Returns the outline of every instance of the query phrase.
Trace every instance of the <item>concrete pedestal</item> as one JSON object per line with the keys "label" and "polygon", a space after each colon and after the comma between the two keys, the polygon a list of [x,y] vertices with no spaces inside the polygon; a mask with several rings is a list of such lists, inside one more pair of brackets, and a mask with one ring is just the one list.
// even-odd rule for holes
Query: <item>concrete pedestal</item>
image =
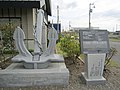
{"label": "concrete pedestal", "polygon": [[103,77],[103,73],[105,58],[106,54],[104,53],[100,53],[96,54],[86,54],[85,65],[85,70],[82,74],[84,80],[87,85],[93,84],[97,84],[95,85],[100,84],[105,84],[106,79]]}
{"label": "concrete pedestal", "polygon": [[24,67],[22,63],[15,63],[11,64],[8,68],[4,70],[0,70],[0,87],[24,87],[33,86],[48,85],[68,85],[69,83],[69,72],[64,63],[65,62],[53,62],[51,63],[50,63],[49,67],[45,69],[24,69]]}
{"label": "concrete pedestal", "polygon": [[84,72],[82,72],[82,76],[83,80],[82,81],[87,85],[98,85],[99,84],[104,85],[106,83],[106,79],[103,77],[102,77],[98,79],[91,79],[87,78]]}

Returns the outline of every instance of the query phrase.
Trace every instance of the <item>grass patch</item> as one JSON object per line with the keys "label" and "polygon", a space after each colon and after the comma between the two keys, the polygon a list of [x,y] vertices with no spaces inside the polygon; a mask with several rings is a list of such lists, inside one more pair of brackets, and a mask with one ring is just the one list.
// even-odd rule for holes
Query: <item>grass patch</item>
{"label": "grass patch", "polygon": [[83,60],[85,60],[85,55],[84,54],[80,54],[80,58]]}
{"label": "grass patch", "polygon": [[109,65],[112,67],[118,67],[119,65],[116,61],[112,60],[111,60]]}
{"label": "grass patch", "polygon": [[119,39],[115,38],[110,38],[109,41],[114,42],[120,42],[120,37]]}

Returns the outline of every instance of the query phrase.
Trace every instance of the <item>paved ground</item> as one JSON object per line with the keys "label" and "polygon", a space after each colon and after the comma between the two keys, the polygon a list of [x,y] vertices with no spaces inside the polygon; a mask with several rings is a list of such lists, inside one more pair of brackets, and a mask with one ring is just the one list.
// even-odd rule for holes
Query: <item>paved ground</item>
{"label": "paved ground", "polygon": [[110,47],[112,47],[116,48],[117,52],[118,53],[114,56],[113,57],[112,59],[116,61],[116,62],[120,64],[120,42],[110,42]]}

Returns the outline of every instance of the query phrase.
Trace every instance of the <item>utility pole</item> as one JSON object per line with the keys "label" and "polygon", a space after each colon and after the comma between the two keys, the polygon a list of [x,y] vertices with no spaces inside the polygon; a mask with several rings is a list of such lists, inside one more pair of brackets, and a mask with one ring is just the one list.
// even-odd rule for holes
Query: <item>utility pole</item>
{"label": "utility pole", "polygon": [[52,21],[52,28],[54,28],[53,25],[53,18]]}
{"label": "utility pole", "polygon": [[57,31],[59,34],[59,6],[57,4]]}
{"label": "utility pole", "polygon": [[92,11],[91,6],[91,2],[89,5],[89,31],[91,28],[91,13]]}
{"label": "utility pole", "polygon": [[69,32],[71,28],[70,20],[69,23]]}
{"label": "utility pole", "polygon": [[[94,3],[90,3],[89,6],[89,31],[91,28],[91,14],[93,10],[92,8],[96,8],[95,7]],[[91,7],[92,6],[94,7]]]}
{"label": "utility pole", "polygon": [[118,28],[118,27],[117,23],[116,26],[116,32]]}

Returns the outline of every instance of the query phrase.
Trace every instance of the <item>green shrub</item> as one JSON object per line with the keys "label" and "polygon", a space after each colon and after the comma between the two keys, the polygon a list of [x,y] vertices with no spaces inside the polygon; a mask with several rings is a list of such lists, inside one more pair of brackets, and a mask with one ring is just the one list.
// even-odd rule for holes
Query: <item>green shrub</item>
{"label": "green shrub", "polygon": [[17,53],[19,53],[14,50],[5,50],[4,49],[3,54],[12,54],[15,53],[13,54]]}
{"label": "green shrub", "polygon": [[13,34],[15,26],[14,28],[13,24],[9,23],[7,23],[3,25],[0,25],[0,30],[2,34],[2,49],[3,47],[6,51],[7,48],[8,52],[10,50],[11,51],[14,47],[14,45]]}
{"label": "green shrub", "polygon": [[64,37],[61,37],[60,40],[60,48],[65,54],[66,52],[66,56],[71,58],[75,58],[74,59],[79,57],[80,53],[80,45],[78,40],[75,40],[76,36],[77,35],[72,35],[72,36],[69,34],[64,34]]}

